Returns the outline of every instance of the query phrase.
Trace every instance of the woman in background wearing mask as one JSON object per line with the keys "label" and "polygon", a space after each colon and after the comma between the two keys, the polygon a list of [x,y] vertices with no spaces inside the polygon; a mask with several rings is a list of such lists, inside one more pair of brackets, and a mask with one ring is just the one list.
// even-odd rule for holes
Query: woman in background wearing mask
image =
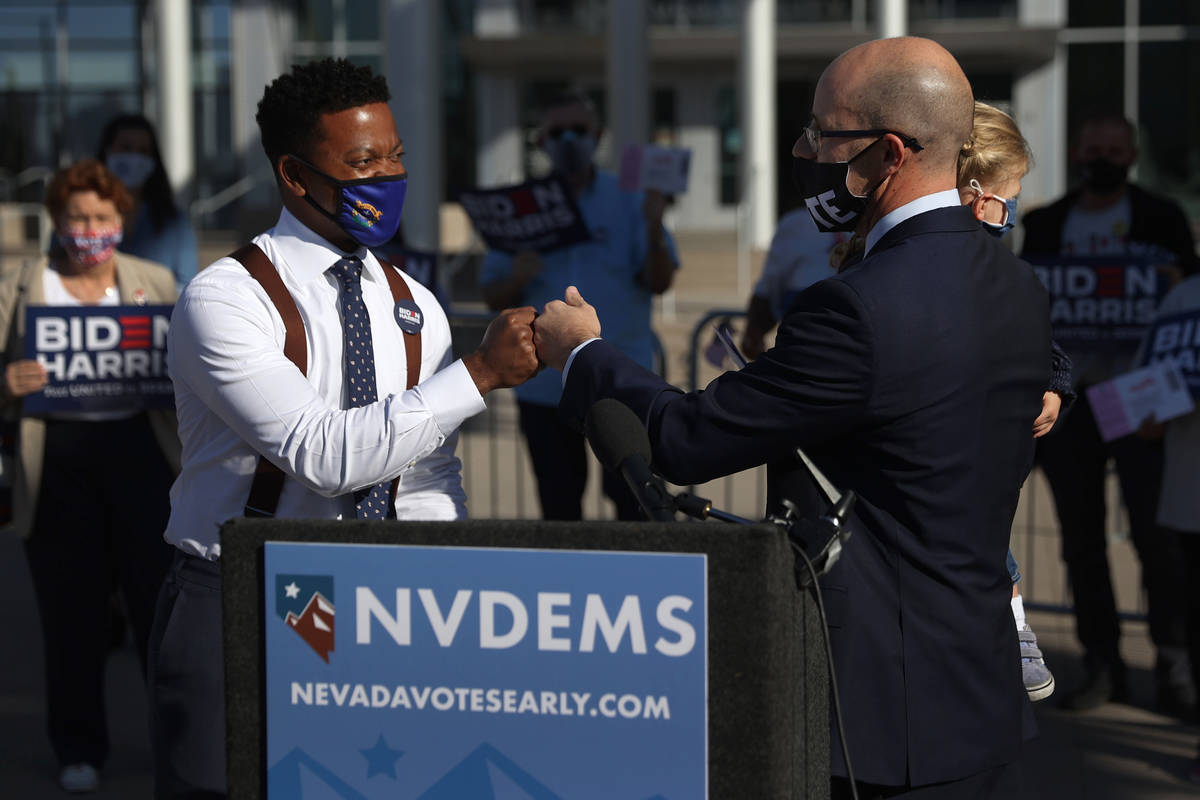
{"label": "woman in background wearing mask", "polygon": [[33,305],[62,307],[173,303],[177,295],[174,277],[162,266],[116,252],[133,200],[119,180],[98,161],[87,159],[57,173],[47,187],[46,206],[54,223],[56,242],[49,255],[0,281],[0,365],[6,414],[19,419],[14,469],[12,526],[23,538],[41,618],[45,651],[48,733],[60,766],[59,784],[68,792],[94,791],[109,747],[104,705],[104,670],[109,647],[109,597],[117,587],[123,594],[144,671],[147,644],[159,587],[171,560],[171,548],[161,539],[169,513],[168,491],[180,457],[174,411],[144,411],[136,408],[65,412],[36,416],[25,413],[22,398],[45,387],[49,377],[40,362],[25,357],[26,307]]}
{"label": "woman in background wearing mask", "polygon": [[132,213],[126,217],[125,235],[120,251],[165,265],[174,275],[180,288],[197,273],[196,237],[187,216],[177,207],[165,170],[154,129],[148,119],[139,114],[124,114],[109,120],[102,133],[97,157],[122,181],[133,196],[134,206]]}
{"label": "woman in background wearing mask", "polygon": [[[1011,117],[995,107],[976,101],[971,140],[963,147],[958,160],[957,186],[964,205],[970,206],[984,230],[998,238],[1004,237],[1016,222],[1017,197],[1021,189],[1021,179],[1028,173],[1032,159],[1030,148]],[[1012,582],[1012,607],[1021,647],[1023,680],[1031,700],[1040,700],[1049,696],[1054,690],[1054,678],[1046,667],[1034,633],[1027,624],[1018,585],[1020,574],[1017,563],[1010,550],[1008,564]],[[1071,384],[1071,361],[1057,343],[1052,342],[1052,375],[1050,384],[1043,398],[1043,410],[1034,423],[1034,437],[1041,437],[1050,431],[1064,405],[1068,406],[1075,399]]]}

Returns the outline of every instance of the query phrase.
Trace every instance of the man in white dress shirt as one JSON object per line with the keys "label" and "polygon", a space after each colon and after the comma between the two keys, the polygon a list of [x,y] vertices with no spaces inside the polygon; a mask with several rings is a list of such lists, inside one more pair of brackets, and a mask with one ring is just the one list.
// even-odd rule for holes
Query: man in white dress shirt
{"label": "man in white dress shirt", "polygon": [[[344,60],[326,60],[293,68],[267,87],[256,115],[284,206],[277,225],[254,239],[296,304],[305,337],[305,372],[284,353],[288,327],[265,287],[233,256],[219,259],[190,282],[174,311],[169,340],[169,369],[174,382],[183,453],[181,474],[171,490],[172,511],[165,538],[180,550],[161,592],[151,643],[150,672],[155,749],[156,797],[224,797],[225,749],[220,600],[219,525],[258,507],[249,502],[252,483],[264,466],[282,471],[282,488],[271,498],[275,517],[346,519],[384,515],[401,519],[454,520],[467,515],[455,447],[459,424],[485,408],[483,396],[492,389],[518,385],[538,370],[531,334],[532,308],[506,310],[491,324],[477,352],[452,363],[449,323],[430,291],[398,272],[413,297],[408,306],[394,298],[385,269],[367,248],[389,240],[399,224],[406,174],[385,80]],[[420,384],[407,390],[406,337],[420,332]],[[368,330],[353,323],[365,313]]]}

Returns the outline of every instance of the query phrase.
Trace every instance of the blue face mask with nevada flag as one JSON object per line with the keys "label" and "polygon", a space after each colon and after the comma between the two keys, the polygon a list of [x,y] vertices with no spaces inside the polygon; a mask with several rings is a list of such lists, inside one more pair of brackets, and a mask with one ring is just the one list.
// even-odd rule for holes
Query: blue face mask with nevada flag
{"label": "blue face mask with nevada flag", "polygon": [[305,200],[322,214],[332,220],[348,235],[360,244],[371,248],[381,246],[392,239],[399,228],[406,189],[407,180],[405,175],[379,176],[354,180],[339,180],[322,171],[303,159],[293,155],[296,159],[337,189],[339,201],[336,212],[330,213],[313,200],[309,192],[304,195]]}

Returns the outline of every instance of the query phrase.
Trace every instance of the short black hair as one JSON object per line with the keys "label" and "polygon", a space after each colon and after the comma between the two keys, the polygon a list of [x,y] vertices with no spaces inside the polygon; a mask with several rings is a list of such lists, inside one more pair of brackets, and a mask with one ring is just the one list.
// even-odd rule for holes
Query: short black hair
{"label": "short black hair", "polygon": [[290,73],[282,74],[267,86],[259,103],[256,118],[260,129],[262,145],[273,167],[284,154],[296,154],[307,157],[319,133],[318,126],[322,115],[370,104],[389,102],[390,96],[385,77],[377,75],[368,67],[359,67],[344,59],[325,58],[320,60],[293,66]]}

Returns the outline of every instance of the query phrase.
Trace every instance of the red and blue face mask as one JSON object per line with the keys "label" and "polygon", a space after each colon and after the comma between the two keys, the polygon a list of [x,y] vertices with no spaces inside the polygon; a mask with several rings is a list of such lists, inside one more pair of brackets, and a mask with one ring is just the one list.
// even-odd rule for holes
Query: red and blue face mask
{"label": "red and blue face mask", "polygon": [[309,193],[304,194],[305,200],[322,214],[332,220],[349,236],[361,245],[368,247],[378,247],[390,241],[399,229],[407,181],[406,175],[379,176],[354,180],[338,180],[297,156],[292,156],[337,189],[339,199],[337,211],[332,214],[315,202]]}
{"label": "red and blue face mask", "polygon": [[70,258],[79,265],[85,267],[94,267],[109,260],[122,240],[123,231],[120,225],[93,231],[71,232],[60,232],[56,234],[58,240]]}

